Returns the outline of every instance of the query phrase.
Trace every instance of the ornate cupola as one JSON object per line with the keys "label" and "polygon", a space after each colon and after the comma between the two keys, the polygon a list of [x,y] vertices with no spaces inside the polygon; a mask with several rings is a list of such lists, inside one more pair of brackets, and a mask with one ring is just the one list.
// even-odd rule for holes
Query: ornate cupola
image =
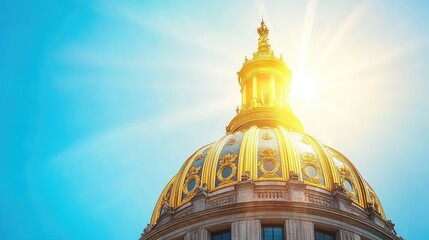
{"label": "ornate cupola", "polygon": [[257,31],[259,35],[258,44],[258,49],[250,60],[246,56],[242,67],[238,74],[238,80],[241,88],[242,100],[241,108],[237,108],[237,116],[235,116],[226,128],[227,132],[233,132],[255,126],[263,127],[264,126],[275,126],[280,125],[292,130],[299,132],[303,132],[303,127],[300,121],[292,114],[288,99],[291,88],[292,73],[283,60],[282,54],[277,58],[271,48],[268,37],[269,31],[263,20]]}
{"label": "ornate cupola", "polygon": [[193,153],[183,164],[179,171],[167,184],[156,203],[151,220],[139,240],[210,240],[268,240],[278,239],[299,240],[329,239],[344,240],[383,239],[399,240],[391,222],[387,219],[380,201],[373,189],[347,157],[333,148],[325,145],[304,131],[301,122],[292,114],[288,99],[291,88],[291,71],[284,62],[281,55],[277,58],[271,49],[268,37],[269,30],[263,21],[257,31],[259,35],[258,48],[250,60],[246,58],[238,76],[242,97],[242,105],[227,127],[227,133],[214,142],[205,145]]}

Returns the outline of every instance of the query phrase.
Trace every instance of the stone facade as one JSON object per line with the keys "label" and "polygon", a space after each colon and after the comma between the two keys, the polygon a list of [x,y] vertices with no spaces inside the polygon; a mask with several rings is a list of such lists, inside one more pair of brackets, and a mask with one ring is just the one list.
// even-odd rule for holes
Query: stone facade
{"label": "stone facade", "polygon": [[376,240],[393,239],[401,239],[396,234],[389,223],[383,220],[378,213],[363,208],[353,202],[348,195],[338,191],[328,191],[312,187],[296,180],[291,180],[287,182],[277,182],[273,181],[261,182],[254,182],[246,180],[221,191],[204,194],[200,191],[189,203],[172,212],[163,214],[156,225],[150,228],[142,235],[141,240],[158,239],[210,240],[211,233],[226,230],[231,231],[232,240],[256,240],[261,239],[261,228],[265,225],[279,225],[283,227],[286,240],[315,240],[314,229],[326,229],[335,234],[337,240],[351,240],[372,239]]}

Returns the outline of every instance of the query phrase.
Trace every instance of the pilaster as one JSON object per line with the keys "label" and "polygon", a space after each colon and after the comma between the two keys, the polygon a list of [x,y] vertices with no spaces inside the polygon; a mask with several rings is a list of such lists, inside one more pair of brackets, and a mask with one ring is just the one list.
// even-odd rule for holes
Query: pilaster
{"label": "pilaster", "polygon": [[306,186],[303,181],[293,180],[289,180],[287,183],[288,190],[289,194],[289,199],[292,201],[300,202],[304,202],[305,200],[305,192]]}
{"label": "pilaster", "polygon": [[244,182],[240,182],[235,185],[235,188],[237,196],[237,202],[248,202],[254,200],[254,183],[250,181],[242,181]]}
{"label": "pilaster", "polygon": [[210,240],[210,233],[205,229],[198,229],[198,230],[190,232],[189,232],[185,235],[184,240]]}
{"label": "pilaster", "polygon": [[233,223],[232,222],[231,230],[232,240],[260,240],[261,238],[261,224],[260,220],[244,220],[240,221],[237,221]]}
{"label": "pilaster", "polygon": [[314,232],[314,226],[312,222],[308,221],[299,220],[293,219],[288,219],[285,221],[286,239],[291,240],[313,240],[315,239]]}
{"label": "pilaster", "polygon": [[333,192],[333,196],[334,198],[338,209],[343,211],[350,212],[351,205],[353,201],[345,192],[345,190],[341,189],[340,190],[336,190]]}
{"label": "pilaster", "polygon": [[343,230],[345,229],[341,229],[337,231],[336,235],[336,239],[339,240],[361,240],[360,236],[359,235],[349,231]]}

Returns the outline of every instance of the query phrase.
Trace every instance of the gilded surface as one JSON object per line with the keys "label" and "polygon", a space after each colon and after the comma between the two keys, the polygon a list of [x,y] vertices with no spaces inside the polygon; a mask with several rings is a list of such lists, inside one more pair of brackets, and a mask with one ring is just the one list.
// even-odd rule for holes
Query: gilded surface
{"label": "gilded surface", "polygon": [[235,145],[233,144],[237,141],[236,138],[232,137],[228,140],[227,144],[230,146]]}
{"label": "gilded surface", "polygon": [[265,134],[264,132],[264,136],[263,134],[262,139],[267,141],[272,139],[271,135],[270,134],[266,132]]}
{"label": "gilded surface", "polygon": [[[263,173],[262,178],[277,178],[279,177],[278,172],[280,168],[280,164],[278,152],[270,148],[265,148],[260,152],[261,158],[261,159],[258,164],[258,168]],[[274,169],[267,169],[266,166],[267,164],[275,166],[272,168]]]}
{"label": "gilded surface", "polygon": [[[302,172],[306,175],[306,177],[305,181],[311,182],[317,184],[321,184],[321,178],[322,174],[321,173],[322,171],[319,165],[319,163],[316,156],[315,155],[311,153],[305,152],[300,155],[302,162],[303,163],[301,168]],[[309,171],[310,167],[315,169],[315,174],[311,174]]]}
{"label": "gilded surface", "polygon": [[[341,178],[341,183],[344,188],[344,189],[348,190],[345,192],[353,199],[357,199],[356,195],[357,193],[357,192],[353,178],[351,171],[344,165],[341,167],[337,168]],[[346,181],[350,183],[352,189],[350,190],[346,185]]]}
{"label": "gilded surface", "polygon": [[[221,165],[217,173],[217,177],[221,183],[220,184],[220,185],[229,183],[233,181],[232,178],[236,175],[237,171],[237,168],[235,164],[234,163],[236,159],[239,156],[236,154],[228,154],[221,157],[220,164]],[[231,170],[231,173],[226,176],[223,176],[224,171],[228,168],[232,169]]]}
{"label": "gilded surface", "polygon": [[[186,196],[184,200],[182,201],[187,201],[195,195],[196,190],[200,184],[200,178],[198,175],[198,174],[202,167],[201,166],[199,167],[192,166],[188,172],[186,178],[186,180],[183,187],[183,192]],[[189,185],[194,179],[195,181],[195,182],[194,186],[190,189],[188,189]]]}

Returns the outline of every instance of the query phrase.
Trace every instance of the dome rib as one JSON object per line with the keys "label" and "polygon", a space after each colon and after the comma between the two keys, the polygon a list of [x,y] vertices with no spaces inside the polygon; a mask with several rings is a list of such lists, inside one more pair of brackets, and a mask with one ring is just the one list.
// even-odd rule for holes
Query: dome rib
{"label": "dome rib", "polygon": [[247,159],[252,159],[253,155],[252,152],[249,151],[247,146],[253,145],[252,137],[254,132],[254,128],[250,128],[249,130],[244,133],[240,150],[239,161],[238,159],[239,165],[239,170],[238,172],[240,177],[245,173],[249,174],[249,177],[252,178],[254,177],[253,170],[253,165],[250,163],[254,162]]}
{"label": "dome rib", "polygon": [[300,165],[298,151],[296,148],[295,144],[293,144],[293,140],[289,134],[288,130],[287,130],[281,126],[277,127],[280,131],[282,140],[283,138],[284,147],[286,150],[287,157],[288,161],[287,160],[289,167],[288,165],[289,170],[287,174],[289,180],[289,175],[291,171],[296,173],[297,174],[298,174],[300,180],[302,180],[301,168]]}
{"label": "dome rib", "polygon": [[282,178],[285,180],[289,179],[291,161],[288,156],[286,148],[286,144],[285,144],[283,136],[279,129],[279,127],[275,127],[277,128],[273,128],[277,141],[280,158],[281,162],[285,164],[282,164],[282,168],[283,174]]}
{"label": "dome rib", "polygon": [[176,179],[176,175],[177,176],[176,174],[167,184],[165,188],[163,190],[159,198],[158,199],[153,212],[150,223],[153,225],[156,224],[157,220],[159,219],[161,214],[161,210],[165,203],[167,203],[171,204],[171,199],[172,201],[171,194],[167,198],[166,195],[167,193],[170,188],[173,188],[173,185]]}
{"label": "dome rib", "polygon": [[[235,183],[234,182],[233,180],[230,182],[225,184],[217,183],[219,184],[217,187],[216,182],[216,177],[221,166],[222,166],[220,157],[221,159],[222,150],[224,149],[226,142],[234,136],[234,134],[227,134],[218,142],[215,144],[213,154],[210,161],[212,165],[210,170],[211,176],[209,176],[208,183],[209,185],[208,190],[211,191],[221,188],[229,186]],[[236,175],[237,173],[233,174]],[[232,178],[234,177],[233,175]]]}
{"label": "dome rib", "polygon": [[323,161],[321,161],[322,168],[325,173],[326,183],[326,188],[331,190],[334,189],[334,184],[336,183],[340,183],[340,179],[337,173],[336,168],[334,164],[331,156],[329,153],[319,141],[313,137],[309,135],[306,135],[307,138],[311,139],[312,142],[317,143],[313,145],[316,150],[319,154]]}

